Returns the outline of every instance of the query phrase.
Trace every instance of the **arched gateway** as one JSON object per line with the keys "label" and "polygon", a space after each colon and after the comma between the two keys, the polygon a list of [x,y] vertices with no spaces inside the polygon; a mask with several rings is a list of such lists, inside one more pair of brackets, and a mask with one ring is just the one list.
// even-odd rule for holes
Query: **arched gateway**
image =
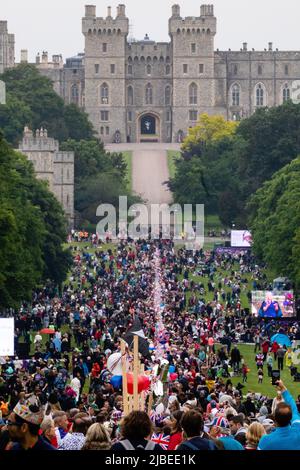
{"label": "arched gateway", "polygon": [[139,117],[138,122],[138,131],[137,133],[139,142],[160,142],[160,137],[161,133],[160,126],[160,117],[155,113],[150,112],[143,114]]}

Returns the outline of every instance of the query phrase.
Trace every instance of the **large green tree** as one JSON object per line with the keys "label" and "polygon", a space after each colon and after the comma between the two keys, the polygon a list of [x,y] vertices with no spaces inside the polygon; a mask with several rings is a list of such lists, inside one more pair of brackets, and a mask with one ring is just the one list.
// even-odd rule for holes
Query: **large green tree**
{"label": "large green tree", "polygon": [[45,183],[35,178],[32,164],[22,155],[12,150],[0,135],[0,261],[0,308],[17,307],[22,300],[30,300],[32,290],[45,280],[50,280],[58,284],[65,278],[71,262],[71,254],[61,246],[66,237],[66,225],[62,210],[53,195],[49,191]]}
{"label": "large green tree", "polygon": [[80,217],[79,224],[89,227],[94,226],[98,220],[96,216],[96,210],[98,206],[103,203],[113,204],[118,209],[118,204],[119,196],[127,196],[130,205],[141,200],[128,191],[127,176],[127,166],[121,153],[110,153],[105,151],[103,143],[96,140],[86,140],[76,141],[70,139],[62,144],[61,149],[67,151],[73,151],[75,155],[75,208]]}
{"label": "large green tree", "polygon": [[248,207],[250,215],[250,226],[253,232],[254,246],[253,244],[254,251],[259,258],[267,263],[275,275],[284,275],[292,278],[298,287],[300,287],[300,273],[299,269],[300,261],[300,157],[298,157],[275,174],[270,180],[265,182],[263,185],[250,200]]}
{"label": "large green tree", "polygon": [[75,105],[65,105],[63,99],[57,95],[53,88],[53,84],[51,80],[46,77],[42,76],[36,67],[28,64],[20,64],[19,66],[8,70],[0,76],[0,79],[4,81],[6,85],[7,95],[7,105],[0,105],[0,126],[6,139],[15,146],[21,138],[24,126],[27,125],[34,130],[41,127],[47,128],[49,135],[61,141],[71,138],[78,140],[81,139],[89,139],[93,137],[94,132],[86,114]]}

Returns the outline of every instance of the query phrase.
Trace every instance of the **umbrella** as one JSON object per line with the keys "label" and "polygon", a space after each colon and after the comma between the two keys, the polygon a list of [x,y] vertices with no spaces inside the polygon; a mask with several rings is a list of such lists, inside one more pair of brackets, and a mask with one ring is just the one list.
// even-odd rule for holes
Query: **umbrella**
{"label": "umbrella", "polygon": [[54,334],[55,332],[55,330],[53,329],[47,328],[43,328],[45,329],[40,330],[40,334]]}
{"label": "umbrella", "polygon": [[291,346],[291,342],[287,335],[281,333],[277,333],[271,337],[271,342],[272,344],[275,340],[277,343],[278,344],[284,346],[285,344],[288,348],[289,347]]}

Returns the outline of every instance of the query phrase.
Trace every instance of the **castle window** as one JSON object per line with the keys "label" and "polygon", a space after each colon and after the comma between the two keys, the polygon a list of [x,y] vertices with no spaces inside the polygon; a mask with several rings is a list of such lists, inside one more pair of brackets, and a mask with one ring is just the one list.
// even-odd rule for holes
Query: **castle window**
{"label": "castle window", "polygon": [[188,64],[183,64],[183,73],[186,74],[188,73]]}
{"label": "castle window", "polygon": [[70,169],[67,169],[67,177],[68,181],[70,177],[69,170]]}
{"label": "castle window", "polygon": [[107,125],[106,127],[106,135],[109,135],[110,131],[109,127]]}
{"label": "castle window", "polygon": [[66,202],[67,202],[67,206],[69,206],[69,201],[70,203],[69,199],[69,195],[67,195]]}
{"label": "castle window", "polygon": [[168,85],[165,89],[165,104],[166,106],[171,104],[171,87],[169,86]]}
{"label": "castle window", "polygon": [[128,122],[132,122],[132,111],[129,111],[128,114]]}
{"label": "castle window", "polygon": [[170,73],[171,68],[170,65],[166,65],[166,75],[169,75]]}
{"label": "castle window", "polygon": [[71,103],[77,104],[78,106],[79,98],[79,93],[78,86],[75,84],[73,84],[71,88]]}
{"label": "castle window", "polygon": [[238,84],[234,84],[232,87],[232,106],[239,106],[240,104],[240,86]]}
{"label": "castle window", "polygon": [[95,74],[98,74],[99,72],[99,64],[95,64]]}
{"label": "castle window", "polygon": [[194,83],[192,83],[189,87],[189,104],[197,104],[198,99],[197,101],[198,88],[196,84]]}
{"label": "castle window", "polygon": [[258,107],[265,106],[265,90],[263,85],[262,84],[258,84],[256,87],[256,106]]}
{"label": "castle window", "polygon": [[285,65],[285,75],[289,75],[289,66],[287,65]]}
{"label": "castle window", "polygon": [[109,89],[107,84],[105,83],[104,82],[101,86],[100,91],[101,103],[104,104],[108,104],[109,100]]}
{"label": "castle window", "polygon": [[238,73],[238,65],[236,64],[232,64],[232,71],[233,75],[237,75]]}
{"label": "castle window", "polygon": [[109,111],[105,110],[102,110],[100,113],[100,117],[101,121],[105,121],[103,122],[109,121]]}
{"label": "castle window", "polygon": [[192,55],[194,53],[196,53],[196,45],[197,44],[193,43],[191,45],[191,51]]}
{"label": "castle window", "polygon": [[133,92],[133,87],[131,86],[130,85],[127,89],[127,99],[128,105],[133,105],[133,99],[134,101]]}
{"label": "castle window", "polygon": [[147,65],[146,69],[147,75],[151,75],[151,65]]}
{"label": "castle window", "polygon": [[259,65],[258,68],[258,75],[262,75],[263,69],[261,65]]}
{"label": "castle window", "polygon": [[107,43],[103,43],[102,46],[102,52],[106,53],[107,51]]}
{"label": "castle window", "polygon": [[133,66],[132,65],[128,65],[128,74],[131,75],[133,74]]}
{"label": "castle window", "polygon": [[197,121],[198,117],[198,113],[197,110],[190,110],[189,113],[189,121]]}
{"label": "castle window", "polygon": [[290,89],[288,85],[289,84],[285,84],[284,88],[283,89],[283,102],[285,102],[289,100],[290,100]]}
{"label": "castle window", "polygon": [[202,74],[204,73],[204,64],[199,64],[199,73]]}
{"label": "castle window", "polygon": [[115,64],[111,64],[110,66],[111,74],[115,74]]}
{"label": "castle window", "polygon": [[146,85],[145,101],[147,105],[153,104],[153,89],[151,84],[150,83]]}
{"label": "castle window", "polygon": [[102,125],[100,128],[100,135],[104,135],[104,128]]}

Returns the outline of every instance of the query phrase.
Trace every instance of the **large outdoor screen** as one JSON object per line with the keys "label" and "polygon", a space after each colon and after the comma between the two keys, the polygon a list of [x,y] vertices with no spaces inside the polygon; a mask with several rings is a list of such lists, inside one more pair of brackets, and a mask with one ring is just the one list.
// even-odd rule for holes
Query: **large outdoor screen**
{"label": "large outdoor screen", "polygon": [[14,318],[0,318],[0,356],[14,356]]}
{"label": "large outdoor screen", "polygon": [[252,243],[252,237],[251,233],[247,230],[232,230],[231,233],[231,246],[234,247],[247,247],[247,248],[251,247]]}
{"label": "large outdoor screen", "polygon": [[272,291],[252,291],[252,299],[251,306],[252,314],[257,317],[266,318],[290,318],[296,316],[294,302],[294,295],[293,291]]}

